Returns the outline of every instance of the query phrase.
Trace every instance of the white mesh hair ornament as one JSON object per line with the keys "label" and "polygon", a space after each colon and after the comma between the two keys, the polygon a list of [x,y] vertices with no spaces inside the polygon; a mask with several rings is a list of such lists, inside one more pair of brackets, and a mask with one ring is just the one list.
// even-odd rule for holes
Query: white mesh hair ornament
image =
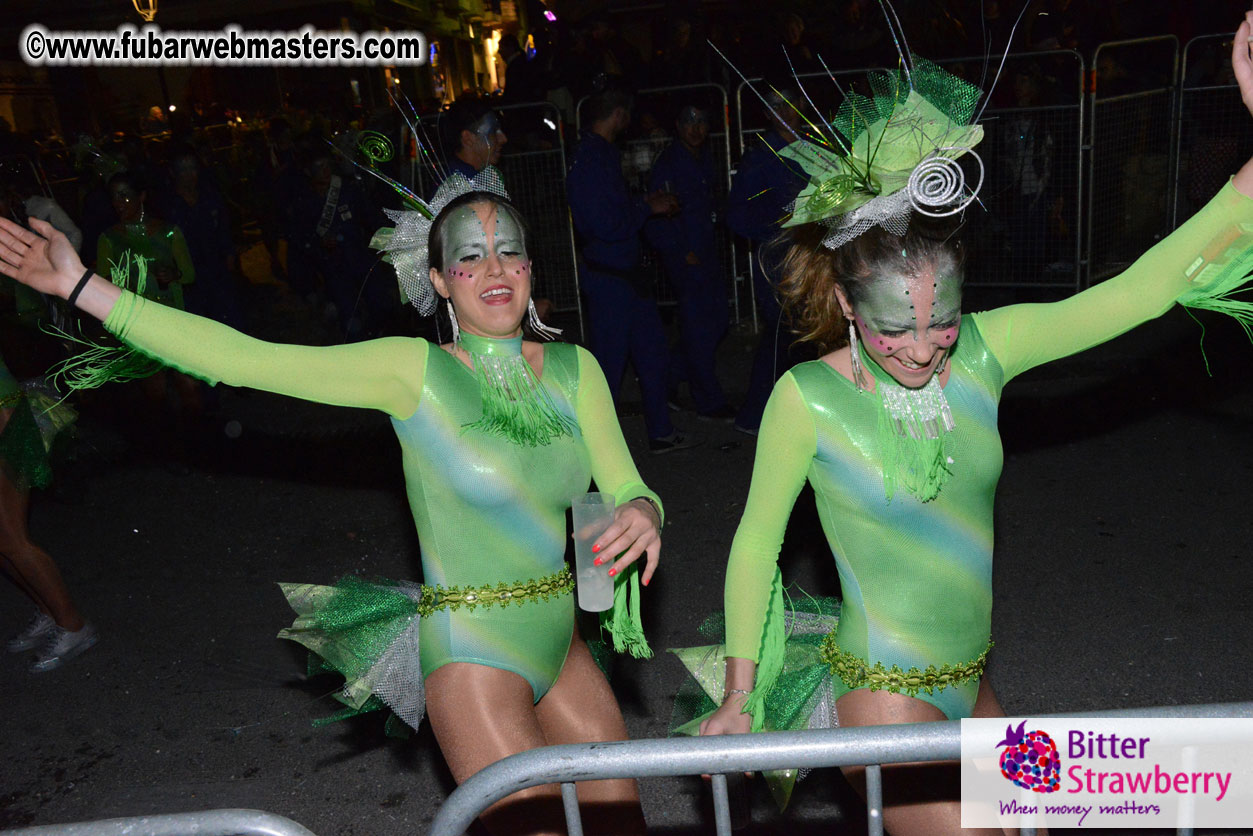
{"label": "white mesh hair ornament", "polygon": [[384,259],[393,265],[400,285],[406,296],[422,315],[427,316],[435,313],[438,297],[429,278],[429,234],[434,221],[448,204],[462,195],[476,191],[483,191],[508,199],[508,194],[499,171],[490,164],[470,178],[456,172],[445,178],[430,201],[424,203],[425,211],[421,209],[384,210],[396,227],[380,229],[369,243],[371,247],[382,252]]}

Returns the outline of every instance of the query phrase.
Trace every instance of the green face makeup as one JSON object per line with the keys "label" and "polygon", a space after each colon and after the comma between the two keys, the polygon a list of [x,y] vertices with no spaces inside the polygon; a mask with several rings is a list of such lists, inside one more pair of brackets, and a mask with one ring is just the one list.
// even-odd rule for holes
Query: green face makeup
{"label": "green face makeup", "polygon": [[936,271],[928,266],[910,274],[889,272],[880,274],[859,288],[858,298],[853,302],[854,318],[867,353],[877,364],[903,386],[914,388],[925,385],[941,364],[946,353],[956,342],[960,327],[961,275]]}
{"label": "green face makeup", "polygon": [[485,210],[482,204],[472,204],[459,207],[441,224],[440,235],[444,264],[442,272],[453,279],[476,279],[485,270],[489,256],[494,253],[507,273],[520,275],[530,269],[522,228],[511,211],[493,206]]}
{"label": "green face makeup", "polygon": [[869,330],[886,335],[900,335],[917,331],[920,324],[925,328],[942,328],[954,325],[959,320],[962,294],[961,275],[930,270],[924,270],[914,274],[891,272],[881,274],[859,287],[857,298],[854,302],[855,314]]}

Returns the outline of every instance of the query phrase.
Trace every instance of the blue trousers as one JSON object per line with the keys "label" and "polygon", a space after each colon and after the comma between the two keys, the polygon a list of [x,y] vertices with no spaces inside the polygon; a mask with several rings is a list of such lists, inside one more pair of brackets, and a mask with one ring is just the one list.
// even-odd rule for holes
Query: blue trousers
{"label": "blue trousers", "polygon": [[650,439],[669,436],[675,429],[669,418],[667,402],[667,378],[669,359],[666,335],[654,300],[640,297],[625,279],[596,272],[580,264],[580,280],[587,303],[590,349],[602,367],[612,395],[617,399],[628,360],[632,363],[639,380],[647,432]]}
{"label": "blue trousers", "polygon": [[666,261],[667,274],[677,294],[680,330],[679,377],[687,379],[698,412],[708,414],[724,408],[727,401],[716,374],[716,350],[729,325],[727,289],[721,275],[715,252],[702,254],[700,264],[690,265],[682,258],[671,258]]}
{"label": "blue trousers", "polygon": [[736,424],[747,429],[758,429],[764,409],[777,379],[790,367],[789,350],[791,335],[783,330],[780,325],[781,312],[772,277],[765,275],[757,264],[752,274],[760,331],[746,395],[736,419]]}

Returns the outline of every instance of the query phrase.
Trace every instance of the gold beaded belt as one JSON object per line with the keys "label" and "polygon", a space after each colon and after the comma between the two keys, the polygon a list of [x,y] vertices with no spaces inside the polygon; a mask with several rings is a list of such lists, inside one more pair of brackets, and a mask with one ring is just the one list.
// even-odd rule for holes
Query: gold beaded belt
{"label": "gold beaded belt", "polygon": [[473,611],[477,607],[506,606],[510,604],[520,605],[527,601],[536,599],[547,600],[554,596],[569,594],[575,587],[573,576],[567,565],[557,572],[543,578],[514,583],[501,582],[497,584],[474,587],[447,587],[423,585],[417,607],[418,614],[424,618],[442,609],[456,611],[463,606]]}
{"label": "gold beaded belt", "polygon": [[993,642],[974,660],[958,664],[928,665],[925,671],[913,666],[906,672],[896,665],[886,668],[880,661],[871,665],[859,657],[840,648],[835,642],[834,633],[830,633],[823,640],[820,649],[821,658],[830,666],[832,673],[840,677],[851,690],[867,685],[871,691],[885,689],[892,693],[902,693],[912,697],[923,691],[929,694],[982,677],[988,653],[992,647]]}

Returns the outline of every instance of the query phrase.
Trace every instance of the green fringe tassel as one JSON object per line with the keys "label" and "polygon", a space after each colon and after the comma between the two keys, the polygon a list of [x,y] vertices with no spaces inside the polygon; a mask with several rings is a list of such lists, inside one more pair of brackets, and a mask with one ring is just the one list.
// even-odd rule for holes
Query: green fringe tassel
{"label": "green fringe tassel", "polygon": [[610,633],[615,652],[627,653],[636,658],[651,658],[653,654],[645,636],[641,620],[639,566],[633,563],[615,585],[613,606],[600,614],[601,629]]}
{"label": "green fringe tassel", "polygon": [[[1253,301],[1234,298],[1236,294],[1248,290],[1250,282],[1253,278],[1253,249],[1247,236],[1242,236],[1223,255],[1231,254],[1230,260],[1222,264],[1211,263],[1205,266],[1195,278],[1193,286],[1177,300],[1180,304],[1190,310],[1210,310],[1235,318],[1251,341],[1253,341]],[[1204,327],[1202,323],[1201,350],[1208,374],[1209,364],[1204,351]]]}
{"label": "green fringe tassel", "polygon": [[476,374],[479,380],[483,411],[481,418],[463,427],[504,438],[520,446],[534,447],[543,446],[562,436],[573,436],[578,423],[560,412],[548,391],[536,378],[530,366],[522,356],[502,356],[471,353]]}
{"label": "green fringe tassel", "polygon": [[774,687],[783,669],[786,656],[786,639],[784,618],[785,600],[780,571],[776,570],[772,585],[757,667],[755,685],[745,704],[743,712],[752,715],[751,732],[761,731],[765,723],[766,699]]}
{"label": "green fringe tassel", "polygon": [[886,499],[891,502],[899,485],[923,502],[929,501],[937,496],[951,474],[946,463],[944,444],[945,432],[938,438],[916,438],[908,433],[900,433],[886,406],[881,406],[878,415],[878,432],[879,448],[883,456],[882,469]]}
{"label": "green fringe tassel", "polygon": [[[59,389],[77,391],[97,388],[111,382],[124,382],[149,377],[164,367],[160,362],[130,347],[112,340],[97,341],[82,334],[81,327],[77,336],[55,326],[43,326],[42,330],[55,337],[80,346],[82,350],[48,369],[47,379]],[[111,280],[117,286],[127,288],[133,263],[135,270],[135,294],[142,295],[147,286],[147,259],[132,255],[129,249],[111,264]]]}

